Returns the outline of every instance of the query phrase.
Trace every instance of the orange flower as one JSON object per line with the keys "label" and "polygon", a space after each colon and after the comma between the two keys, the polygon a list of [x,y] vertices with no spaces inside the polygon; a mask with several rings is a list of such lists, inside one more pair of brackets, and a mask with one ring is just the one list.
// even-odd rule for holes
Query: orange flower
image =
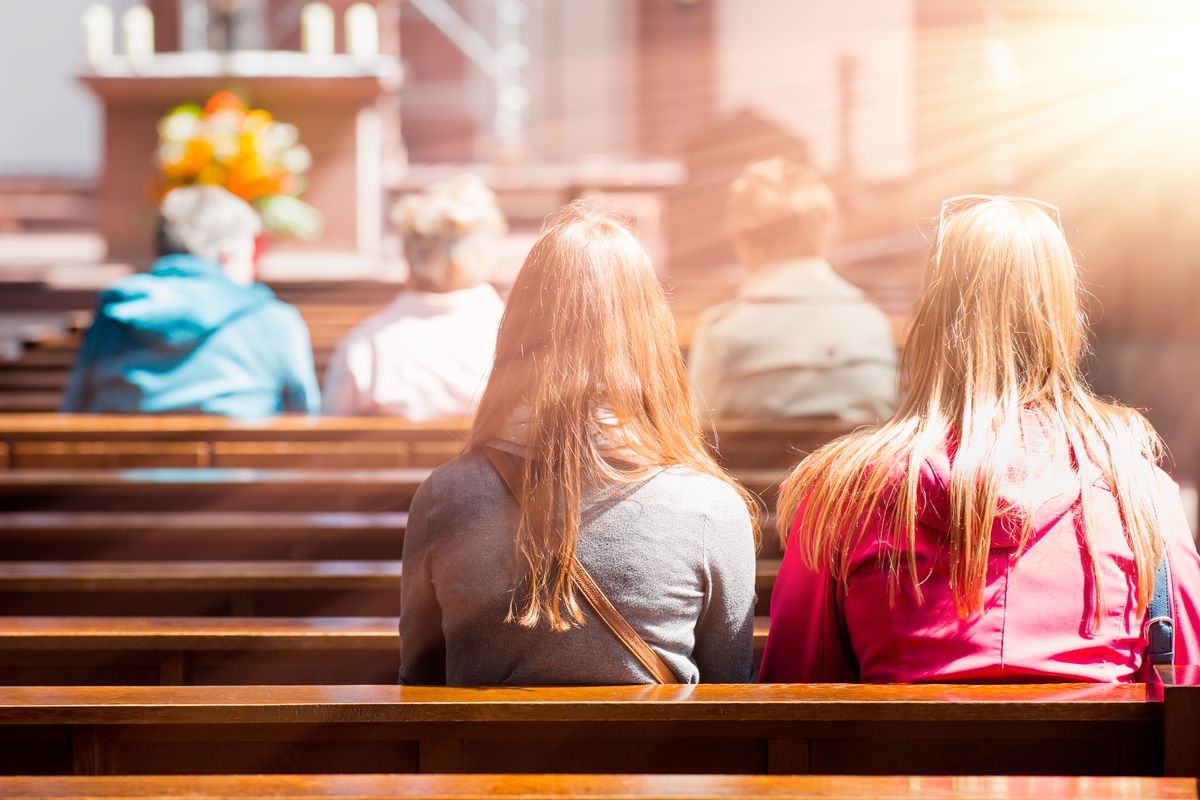
{"label": "orange flower", "polygon": [[206,116],[210,116],[222,111],[227,111],[241,113],[245,113],[245,106],[241,99],[234,93],[227,91],[219,91],[212,96],[204,106],[204,112]]}

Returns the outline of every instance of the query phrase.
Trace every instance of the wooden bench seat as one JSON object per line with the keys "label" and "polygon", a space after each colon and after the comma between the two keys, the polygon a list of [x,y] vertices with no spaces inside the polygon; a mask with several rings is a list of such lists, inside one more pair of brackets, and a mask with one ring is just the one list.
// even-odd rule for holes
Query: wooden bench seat
{"label": "wooden bench seat", "polygon": [[0,795],[8,797],[39,797],[60,800],[97,800],[101,798],[259,798],[421,798],[425,800],[476,800],[483,797],[501,797],[513,800],[557,800],[561,798],[606,798],[610,800],[709,800],[730,797],[805,800],[847,800],[865,798],[880,800],[1052,800],[1059,798],[1146,800],[1196,800],[1197,790],[1195,779],[1135,777],[938,776],[702,775],[406,775],[366,775],[106,776],[0,777]]}
{"label": "wooden bench seat", "polygon": [[[337,603],[342,615],[350,607],[360,609],[357,613],[399,614],[402,567],[399,560],[362,560],[140,561],[98,560],[90,561],[0,561],[0,615],[149,613],[169,614],[211,614],[218,604],[234,613],[304,614]],[[769,613],[769,599],[779,567],[779,560],[763,559],[758,562],[756,577],[760,613]],[[153,595],[161,595],[144,611],[138,611]],[[118,593],[130,596],[114,598],[98,596]],[[212,594],[227,594],[229,599],[213,598]]]}
{"label": "wooden bench seat", "polygon": [[21,415],[25,414],[55,412],[60,406],[62,396],[58,391],[21,390],[23,391],[0,392],[0,413]]}
{"label": "wooden bench seat", "polygon": [[399,615],[401,562],[390,560],[358,561],[259,561],[193,561],[171,562],[109,561],[44,561],[0,563],[0,615],[284,615]]}
{"label": "wooden bench seat", "polygon": [[401,558],[408,512],[355,513],[351,512],[305,513],[277,512],[71,512],[44,511],[0,513],[0,560],[146,560],[221,559],[348,559]]}
{"label": "wooden bench seat", "polygon": [[[430,470],[414,469],[380,470],[254,470],[215,469],[148,469],[140,470],[0,470],[0,506],[10,511],[147,510],[175,511],[204,510],[314,511],[321,510],[358,511],[403,511]],[[782,475],[778,470],[740,471],[738,478],[770,506]]]}
{"label": "wooden bench seat", "polygon": [[0,513],[0,542],[34,536],[44,539],[65,538],[93,538],[104,539],[135,533],[151,533],[160,537],[216,536],[229,535],[292,539],[298,535],[337,538],[349,533],[390,538],[407,527],[408,513],[403,511],[371,513],[338,512],[323,513],[257,512],[248,513],[196,512],[181,514],[125,512],[83,513],[42,512]]}
{"label": "wooden bench seat", "polygon": [[0,687],[0,773],[116,774],[346,772],[683,772],[714,773],[1158,775],[1168,774],[1196,776],[1198,755],[1163,739],[1164,716],[1200,728],[1200,722],[1178,693],[1154,703],[1144,685],[1025,685],[1013,686],[692,685],[491,689],[397,686],[332,686]]}
{"label": "wooden bench seat", "polygon": [[219,469],[150,469],[142,470],[12,470],[0,472],[0,506],[9,511],[62,511],[101,510],[182,512],[195,510],[214,511],[404,511],[429,470],[241,470]]}
{"label": "wooden bench seat", "polygon": [[9,685],[266,684],[394,683],[399,673],[398,620],[394,617],[0,617],[0,683]]}
{"label": "wooden bench seat", "polygon": [[0,562],[0,593],[81,591],[102,592],[131,591],[272,591],[295,590],[328,591],[382,590],[399,592],[401,568],[400,561],[193,561],[171,562],[111,561],[55,562]]}
{"label": "wooden bench seat", "polygon": [[[415,423],[387,417],[314,417],[290,415],[259,421],[235,420],[212,416],[166,415],[115,416],[110,415],[0,414],[0,441],[10,447],[9,467],[17,469],[128,468],[185,466],[243,468],[283,468],[298,464],[321,465],[321,459],[334,459],[327,466],[381,468],[437,466],[462,451],[471,427],[468,420]],[[850,425],[830,418],[771,422],[722,420],[709,433],[710,443],[731,469],[782,469],[792,466],[804,454],[849,431]],[[155,444],[189,445],[197,462],[183,465],[174,460],[153,461]],[[179,457],[174,451],[166,450],[162,459]]]}
{"label": "wooden bench seat", "polygon": [[[334,684],[394,682],[399,670],[398,618],[392,617],[209,617],[0,617],[0,685],[272,684]],[[762,616],[755,620],[755,655],[760,657],[770,621]]]}

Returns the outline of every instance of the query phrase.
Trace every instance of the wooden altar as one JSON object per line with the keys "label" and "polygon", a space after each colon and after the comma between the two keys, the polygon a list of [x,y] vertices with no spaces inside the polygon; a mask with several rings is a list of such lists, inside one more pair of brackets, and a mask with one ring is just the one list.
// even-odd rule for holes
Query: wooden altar
{"label": "wooden altar", "polygon": [[152,256],[154,212],[151,193],[156,174],[152,159],[158,145],[157,122],[174,106],[188,102],[201,103],[218,90],[233,90],[253,106],[265,108],[277,118],[295,125],[314,160],[304,198],[325,215],[325,234],[316,243],[280,243],[286,247],[308,247],[371,258],[379,256],[383,220],[382,147],[377,99],[385,92],[396,91],[402,78],[397,60],[384,55],[367,63],[343,55],[313,56],[301,53],[244,51],[227,54],[208,52],[159,54],[137,67],[118,57],[99,70],[86,72],[79,77],[102,101],[104,125],[103,168],[98,189],[98,227],[107,244],[109,260],[143,262]]}

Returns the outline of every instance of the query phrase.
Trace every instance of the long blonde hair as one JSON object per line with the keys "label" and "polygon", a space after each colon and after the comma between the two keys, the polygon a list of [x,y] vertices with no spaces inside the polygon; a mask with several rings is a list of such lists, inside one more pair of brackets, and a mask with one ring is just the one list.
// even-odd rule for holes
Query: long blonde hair
{"label": "long blonde hair", "polygon": [[690,395],[672,317],[648,255],[619,216],[577,201],[552,216],[526,259],[513,286],[499,330],[494,366],[477,413],[467,450],[478,452],[520,420],[529,457],[524,463],[524,489],[514,543],[517,577],[507,619],[532,629],[545,619],[556,632],[584,622],[572,575],[580,523],[581,498],[585,489],[641,481],[661,466],[684,465],[734,485],[752,509],[752,497],[724,473],[706,449]]}
{"label": "long blonde hair", "polygon": [[[1136,562],[1138,613],[1146,609],[1162,545],[1156,530],[1154,467],[1161,454],[1161,442],[1141,413],[1093,395],[1079,372],[1086,347],[1086,328],[1078,270],[1062,230],[1040,206],[998,196],[980,201],[944,219],[928,267],[925,288],[911,323],[901,364],[905,395],[894,417],[878,427],[859,430],[816,451],[796,468],[783,487],[777,506],[781,537],[786,540],[789,523],[795,522],[799,550],[809,567],[826,567],[845,581],[849,557],[870,515],[886,509],[884,520],[892,546],[887,566],[893,602],[902,571],[912,583],[916,602],[923,602],[915,548],[919,474],[928,456],[948,446],[953,453],[949,484],[950,587],[960,619],[982,611],[991,529],[997,518],[1014,512],[997,506],[1007,458],[1022,437],[1021,413],[1029,408],[1058,424],[1067,439],[1083,483],[1082,532],[1095,594],[1093,625],[1099,622],[1100,576],[1092,545],[1086,489],[1097,475],[1086,475],[1093,468],[1109,482]],[[1018,553],[1027,545],[1032,520],[1023,515]]]}

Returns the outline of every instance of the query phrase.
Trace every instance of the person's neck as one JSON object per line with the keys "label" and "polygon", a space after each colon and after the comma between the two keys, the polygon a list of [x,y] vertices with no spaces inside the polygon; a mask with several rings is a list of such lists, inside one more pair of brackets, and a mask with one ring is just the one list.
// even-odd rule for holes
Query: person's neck
{"label": "person's neck", "polygon": [[789,270],[810,271],[817,271],[831,268],[827,259],[824,255],[805,255],[785,258],[769,259],[760,260],[746,265],[751,275]]}

